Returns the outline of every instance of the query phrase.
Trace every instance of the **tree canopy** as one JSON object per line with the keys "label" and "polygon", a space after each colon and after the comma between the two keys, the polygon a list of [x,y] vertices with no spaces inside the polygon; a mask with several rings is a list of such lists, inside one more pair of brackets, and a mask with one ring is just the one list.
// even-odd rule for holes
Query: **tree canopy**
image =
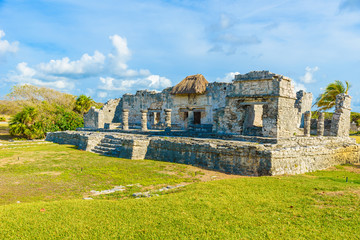
{"label": "tree canopy", "polygon": [[75,111],[83,115],[84,113],[88,112],[91,107],[95,102],[94,101],[91,97],[84,95],[80,95],[76,100],[74,110]]}
{"label": "tree canopy", "polygon": [[315,104],[318,108],[319,111],[324,111],[333,108],[335,105],[336,100],[336,96],[341,93],[349,94],[348,93],[348,91],[351,86],[350,85],[348,81],[345,81],[345,84],[339,80],[335,80],[334,82],[329,84],[325,89],[323,93],[319,95],[319,96],[316,100]]}
{"label": "tree canopy", "polygon": [[13,116],[10,122],[10,134],[28,139],[41,138],[45,137],[46,132],[70,130],[74,130],[79,127],[83,127],[83,114],[87,112],[92,106],[100,107],[102,104],[96,103],[90,96],[82,95],[78,97],[49,88],[43,87],[38,87],[30,85],[18,85],[13,87],[10,93],[6,96],[7,100],[0,101],[0,111],[11,112]]}

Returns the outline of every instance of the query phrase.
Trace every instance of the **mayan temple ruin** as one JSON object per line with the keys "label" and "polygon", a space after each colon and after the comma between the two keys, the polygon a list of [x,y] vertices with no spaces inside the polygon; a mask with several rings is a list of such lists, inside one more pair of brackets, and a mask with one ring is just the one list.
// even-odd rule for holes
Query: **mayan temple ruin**
{"label": "mayan temple ruin", "polygon": [[235,75],[231,83],[215,82],[209,83],[202,74],[189,76],[173,87],[167,88],[160,92],[144,90],[137,91],[135,95],[125,94],[119,98],[110,100],[100,109],[91,108],[84,118],[85,127],[74,131],[48,133],[47,141],[76,145],[81,149],[107,155],[131,159],[148,159],[189,164],[234,174],[257,176],[264,175],[295,174],[324,169],[336,164],[359,162],[360,150],[354,139],[349,139],[351,96],[343,94],[337,96],[335,112],[329,128],[324,127],[324,117],[322,113],[317,120],[315,131],[311,129],[311,118],[312,94],[304,91],[295,92],[292,80],[287,77],[266,71],[253,71],[246,74]]}

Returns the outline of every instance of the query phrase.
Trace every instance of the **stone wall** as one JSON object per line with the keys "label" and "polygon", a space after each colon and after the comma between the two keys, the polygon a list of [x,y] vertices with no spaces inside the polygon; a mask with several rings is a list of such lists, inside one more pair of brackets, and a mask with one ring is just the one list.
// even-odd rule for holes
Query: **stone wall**
{"label": "stone wall", "polygon": [[[99,114],[100,110],[95,108],[96,107],[91,107],[91,109],[85,114],[84,115],[84,127],[87,128],[101,128],[102,116],[103,115]],[[100,124],[99,123],[100,121]]]}
{"label": "stone wall", "polygon": [[112,99],[107,102],[104,105],[101,109],[96,109],[95,107],[91,107],[91,109],[84,116],[84,127],[87,128],[104,128],[104,124],[106,123],[110,123],[119,122],[119,118],[118,117],[120,113],[121,108],[119,104],[121,99]]}
{"label": "stone wall", "polygon": [[240,141],[233,139],[226,140],[177,137],[148,136],[142,134],[82,132],[69,132],[62,132],[48,133],[46,140],[63,144],[73,144],[84,150],[96,152],[107,155],[132,159],[148,159],[189,164],[235,174],[256,176],[265,175],[295,174],[324,169],[334,165],[346,163],[358,163],[360,156],[360,147],[356,144],[354,139],[337,137],[295,137],[278,139],[277,143],[256,143]]}
{"label": "stone wall", "polygon": [[325,169],[331,166],[348,163],[359,163],[360,155],[360,147],[355,143],[355,139],[334,137],[312,137],[308,138],[302,137],[293,138],[280,142],[272,148],[271,153],[271,175],[290,174],[297,174]]}
{"label": "stone wall", "polygon": [[170,138],[166,139],[162,138],[155,138],[150,140],[147,153],[144,158],[149,159],[187,164],[204,167],[206,168],[234,174],[256,176],[265,175],[269,175],[270,163],[270,154],[268,151],[264,151],[264,147],[255,143],[243,143],[235,144],[228,141],[222,141],[210,140],[206,141],[202,140],[178,138]]}
{"label": "stone wall", "polygon": [[226,98],[226,106],[217,110],[214,117],[214,128],[219,133],[230,133],[248,135],[253,135],[278,138],[285,137],[289,137],[303,134],[303,117],[305,112],[311,110],[312,94],[301,91],[295,95],[293,83],[290,78],[267,71],[254,71],[249,73],[236,75],[233,84],[233,90]]}

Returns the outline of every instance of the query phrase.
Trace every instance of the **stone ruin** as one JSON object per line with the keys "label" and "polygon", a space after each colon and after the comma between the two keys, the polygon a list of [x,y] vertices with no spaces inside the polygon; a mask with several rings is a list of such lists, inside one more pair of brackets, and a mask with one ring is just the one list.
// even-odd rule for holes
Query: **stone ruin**
{"label": "stone ruin", "polygon": [[82,149],[119,157],[134,159],[150,159],[186,163],[236,174],[249,175],[269,175],[302,173],[322,169],[337,164],[359,162],[359,147],[354,140],[349,138],[351,96],[343,94],[337,95],[335,112],[328,132],[324,130],[324,115],[320,113],[317,122],[316,136],[310,136],[312,94],[302,91],[295,93],[292,79],[267,71],[253,71],[246,74],[236,75],[232,83],[209,82],[200,74],[189,76],[175,86],[165,89],[161,92],[142,90],[132,94],[125,94],[121,98],[110,100],[100,109],[91,108],[84,117],[85,127],[76,132],[48,133],[47,140],[62,143],[74,144]]}

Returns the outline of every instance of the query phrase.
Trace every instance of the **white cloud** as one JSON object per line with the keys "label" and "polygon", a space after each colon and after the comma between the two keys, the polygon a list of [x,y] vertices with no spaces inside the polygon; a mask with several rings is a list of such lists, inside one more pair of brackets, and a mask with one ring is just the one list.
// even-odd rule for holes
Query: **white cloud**
{"label": "white cloud", "polygon": [[95,51],[93,56],[87,55],[89,54],[84,54],[80,59],[75,61],[70,61],[69,57],[65,57],[60,60],[52,60],[48,63],[39,63],[38,69],[44,72],[51,74],[76,74],[95,73],[100,71],[103,67],[105,61],[105,57],[101,52]]}
{"label": "white cloud", "polygon": [[142,89],[155,90],[161,90],[167,87],[171,87],[171,82],[168,78],[162,77],[158,75],[151,75],[144,78],[128,79],[120,79],[122,78],[117,79],[110,77],[100,77],[100,80],[101,84],[98,88],[103,90],[112,91],[116,91],[129,92]]}
{"label": "white cloud", "polygon": [[296,93],[297,92],[301,90],[307,91],[306,86],[305,88],[304,84],[295,82],[296,81],[293,81],[294,85],[294,89]]}
{"label": "white cloud", "polygon": [[74,84],[69,81],[68,79],[63,77],[49,76],[44,75],[36,70],[30,67],[28,67],[26,62],[22,62],[18,64],[16,68],[16,72],[13,72],[8,75],[7,81],[9,82],[13,82],[19,84],[30,84],[38,86],[42,86],[60,89],[72,89],[74,88]]}
{"label": "white cloud", "polygon": [[320,69],[316,66],[312,68],[307,66],[305,69],[306,71],[304,76],[300,77],[300,80],[304,83],[312,83],[316,81],[314,78],[313,74],[319,70]]}
{"label": "white cloud", "polygon": [[171,81],[168,79],[164,77],[162,77],[158,75],[151,75],[146,78],[145,77],[145,82],[148,82],[151,89],[155,89],[166,88],[171,86]]}
{"label": "white cloud", "polygon": [[128,66],[127,66],[126,62],[130,59],[131,55],[131,53],[127,46],[127,42],[126,38],[123,38],[117,35],[114,35],[109,37],[112,42],[114,49],[114,53],[110,53],[108,56],[110,61],[111,68],[113,68],[113,71],[120,75],[128,75],[135,74],[134,71],[127,71]]}
{"label": "white cloud", "polygon": [[86,80],[90,78],[97,78],[102,75],[99,79],[101,84],[97,87],[102,91],[97,95],[102,98],[106,97],[106,91],[115,91],[130,92],[139,89],[144,89],[159,90],[171,86],[171,81],[167,78],[151,74],[150,70],[144,69],[136,70],[128,68],[127,61],[131,58],[131,53],[127,45],[127,40],[117,35],[109,36],[114,48],[112,52],[106,55],[96,50],[92,56],[86,53],[82,55],[80,59],[71,61],[68,57],[50,61],[46,63],[40,63],[33,67],[29,67],[26,62],[19,63],[15,71],[9,73],[7,77],[6,81],[11,82],[15,82],[21,84],[30,84],[51,87],[66,90],[74,89],[76,81],[82,80]]}
{"label": "white cloud", "polygon": [[234,76],[241,73],[238,72],[229,72],[228,74],[227,72],[223,78],[217,78],[216,81],[221,82],[230,82],[236,77]]}
{"label": "white cloud", "polygon": [[2,30],[0,30],[0,56],[5,53],[10,52],[14,53],[18,51],[18,42],[14,42],[10,43],[6,40],[2,40],[2,39],[5,35],[5,32]]}

